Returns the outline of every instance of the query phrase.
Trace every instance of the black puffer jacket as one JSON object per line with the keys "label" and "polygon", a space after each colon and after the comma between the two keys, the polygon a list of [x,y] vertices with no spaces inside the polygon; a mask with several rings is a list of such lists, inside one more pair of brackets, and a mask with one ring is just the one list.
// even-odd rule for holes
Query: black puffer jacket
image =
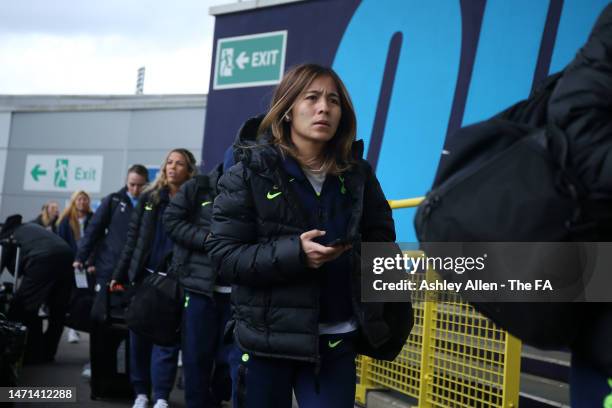
{"label": "black puffer jacket", "polygon": [[208,255],[204,250],[204,242],[210,230],[213,203],[216,193],[218,179],[222,173],[222,163],[207,175],[199,175],[185,183],[171,200],[163,218],[166,231],[175,244],[173,252],[173,263],[178,267],[181,284],[189,291],[211,296],[217,275],[216,271],[212,266]]}
{"label": "black puffer jacket", "polygon": [[[549,116],[567,135],[571,158],[577,174],[587,191],[588,198],[599,202],[597,208],[604,209],[604,219],[598,220],[599,241],[612,241],[612,61],[612,4],[609,4],[600,15],[586,43],[573,60],[566,68],[563,76],[556,87],[549,103]],[[609,343],[612,336],[612,303],[587,303],[584,315],[584,326],[571,350],[608,376],[612,376],[612,348]]]}
{"label": "black puffer jacket", "polygon": [[612,21],[612,3],[600,15],[591,33],[587,42],[568,66],[553,93],[548,107],[550,120],[556,124],[566,133],[569,144],[569,153],[578,176],[588,191],[592,199],[612,200]]}
{"label": "black puffer jacket", "polygon": [[[211,257],[219,267],[219,273],[233,284],[232,300],[234,307],[234,339],[243,350],[258,355],[317,362],[319,358],[318,344],[319,302],[320,289],[316,270],[305,267],[301,254],[300,234],[311,229],[289,184],[279,151],[266,140],[252,142],[261,119],[252,119],[243,126],[239,139],[243,148],[236,148],[240,161],[221,178],[218,195],[213,207],[213,223],[206,247]],[[343,177],[352,201],[347,237],[358,237],[357,241],[387,242],[395,240],[394,225],[389,205],[369,164],[361,158],[363,144],[359,142],[354,145],[357,162]],[[398,324],[391,324],[383,303],[360,303],[360,244],[355,243],[352,252],[352,280],[346,284],[351,287],[354,316],[360,327],[359,352],[391,360],[399,352],[412,326],[412,312],[409,304],[402,304],[405,319]],[[266,193],[273,190],[283,192],[277,200],[266,200]]]}
{"label": "black puffer jacket", "polygon": [[145,276],[145,268],[150,256],[155,237],[157,219],[159,215],[160,207],[168,205],[168,194],[160,194],[157,200],[153,199],[153,192],[145,192],[140,197],[137,206],[132,212],[131,220],[128,228],[127,239],[124,247],[112,277],[113,280],[123,283],[139,283]]}

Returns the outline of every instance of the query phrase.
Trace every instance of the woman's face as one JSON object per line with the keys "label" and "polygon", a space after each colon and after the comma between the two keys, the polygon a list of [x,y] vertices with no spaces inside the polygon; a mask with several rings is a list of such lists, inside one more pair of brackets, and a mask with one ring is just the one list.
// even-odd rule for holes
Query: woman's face
{"label": "woman's face", "polygon": [[169,184],[177,185],[181,185],[188,180],[189,176],[189,171],[187,162],[183,155],[177,152],[172,152],[168,157],[165,166],[166,176]]}
{"label": "woman's face", "polygon": [[139,197],[146,184],[146,178],[134,172],[130,172],[127,177],[126,184],[127,189],[130,194],[135,198]]}
{"label": "woman's face", "polygon": [[89,204],[89,199],[86,195],[82,194],[81,194],[76,198],[75,202],[75,206],[78,212],[85,212],[88,210]]}
{"label": "woman's face", "polygon": [[298,97],[290,113],[291,129],[291,140],[299,147],[303,142],[316,143],[325,143],[332,139],[336,132],[339,124],[342,112],[341,113],[340,97],[335,82],[331,76],[327,75],[323,75],[316,78]]}
{"label": "woman's face", "polygon": [[59,215],[59,204],[56,202],[49,202],[47,205],[47,213],[50,219],[56,219]]}

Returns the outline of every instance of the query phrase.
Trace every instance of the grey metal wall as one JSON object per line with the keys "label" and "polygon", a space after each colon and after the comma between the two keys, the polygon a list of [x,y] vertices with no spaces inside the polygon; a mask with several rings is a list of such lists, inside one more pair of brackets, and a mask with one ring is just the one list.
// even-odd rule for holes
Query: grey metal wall
{"label": "grey metal wall", "polygon": [[103,164],[101,192],[92,194],[94,201],[120,188],[124,182],[125,172],[131,164],[159,165],[170,148],[183,147],[190,149],[196,157],[201,157],[202,138],[204,125],[205,108],[202,102],[202,107],[146,109],[102,110],[46,111],[28,112],[18,111],[6,113],[0,111],[0,218],[0,222],[10,214],[19,213],[26,219],[35,218],[45,200],[54,199],[63,207],[71,193],[54,192],[24,191],[24,180],[27,155],[40,154],[91,155],[103,156]]}
{"label": "grey metal wall", "polygon": [[[0,112],[0,192],[4,191],[3,190],[5,176],[7,157],[8,150],[7,152],[10,132],[11,112]],[[0,193],[0,210],[2,207],[2,201],[3,197]]]}

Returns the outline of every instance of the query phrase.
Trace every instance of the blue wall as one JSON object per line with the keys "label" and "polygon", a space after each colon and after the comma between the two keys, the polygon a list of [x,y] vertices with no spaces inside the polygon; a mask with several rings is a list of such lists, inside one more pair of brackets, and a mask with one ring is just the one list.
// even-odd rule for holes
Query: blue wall
{"label": "blue wall", "polygon": [[[344,80],[353,99],[358,119],[358,138],[365,140],[367,158],[375,167],[387,198],[396,199],[424,195],[433,181],[441,152],[449,135],[461,126],[482,120],[527,96],[534,85],[550,73],[562,69],[573,57],[586,38],[598,14],[609,1],[599,0],[465,0],[461,1],[441,0],[314,0],[218,16],[216,22],[213,54],[219,38],[288,29],[286,68],[304,62],[314,62],[333,67]],[[204,168],[209,169],[222,159],[224,150],[229,146],[243,121],[266,110],[273,90],[270,86],[221,90],[212,90],[213,65],[206,115],[203,150]],[[415,240],[412,224],[414,210],[394,210],[399,241]]]}

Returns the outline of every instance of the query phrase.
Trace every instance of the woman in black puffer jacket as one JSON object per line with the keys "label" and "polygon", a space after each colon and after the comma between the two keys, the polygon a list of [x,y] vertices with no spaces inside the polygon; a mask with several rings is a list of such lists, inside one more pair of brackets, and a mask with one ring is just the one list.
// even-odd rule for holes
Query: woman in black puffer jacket
{"label": "woman in black puffer jacket", "polygon": [[217,191],[217,183],[224,166],[220,164],[207,175],[198,175],[184,184],[170,203],[164,215],[164,223],[169,236],[175,243],[172,262],[176,266],[185,295],[181,337],[185,398],[186,408],[201,408],[219,405],[222,400],[230,400],[231,384],[227,362],[227,347],[223,343],[224,329],[230,314],[230,299],[231,287],[218,278],[217,272],[204,249],[205,239],[209,232],[212,215],[212,204]]}
{"label": "woman in black puffer jacket", "polygon": [[[173,149],[167,155],[153,184],[143,192],[132,214],[125,246],[112,277],[110,285],[111,290],[118,290],[121,284],[138,285],[148,274],[154,272],[158,266],[172,249],[173,244],[163,225],[162,218],[170,200],[178,191],[181,185],[195,175],[197,171],[195,158],[191,152],[185,149]],[[149,340],[130,330],[130,378],[136,397],[133,408],[145,408],[148,403],[148,396],[153,385],[155,403],[154,408],[166,408],[169,395],[173,385],[177,367],[178,347],[164,347],[152,344]]]}
{"label": "woman in black puffer jacket", "polygon": [[234,380],[234,404],[249,407],[290,407],[292,389],[301,407],[353,407],[355,386],[355,358],[357,351],[392,360],[400,350],[412,326],[411,305],[403,304],[403,313],[390,317],[381,303],[360,303],[360,241],[394,242],[395,234],[391,211],[371,166],[361,158],[364,145],[355,141],[356,119],[350,99],[342,82],[333,70],[315,65],[302,65],[288,71],[275,92],[270,110],[264,118],[255,118],[245,122],[235,146],[238,162],[221,179],[213,210],[213,222],[206,246],[222,277],[232,283],[234,353],[230,359]]}

